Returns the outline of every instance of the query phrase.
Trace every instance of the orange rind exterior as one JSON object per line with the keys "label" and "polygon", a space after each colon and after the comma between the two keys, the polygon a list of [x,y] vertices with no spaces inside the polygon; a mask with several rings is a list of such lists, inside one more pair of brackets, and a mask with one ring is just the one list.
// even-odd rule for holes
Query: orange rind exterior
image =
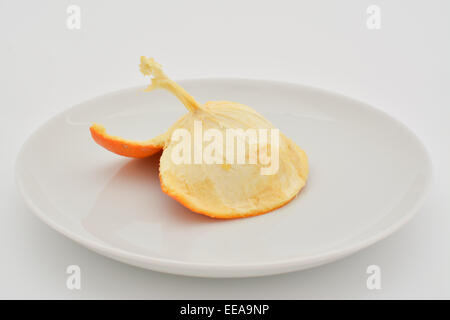
{"label": "orange rind exterior", "polygon": [[163,144],[158,142],[153,139],[146,141],[135,141],[124,139],[120,137],[110,135],[107,133],[105,128],[101,125],[94,123],[90,128],[91,135],[94,140],[97,144],[110,151],[119,155],[134,158],[145,158],[151,156],[156,153],[163,149]]}

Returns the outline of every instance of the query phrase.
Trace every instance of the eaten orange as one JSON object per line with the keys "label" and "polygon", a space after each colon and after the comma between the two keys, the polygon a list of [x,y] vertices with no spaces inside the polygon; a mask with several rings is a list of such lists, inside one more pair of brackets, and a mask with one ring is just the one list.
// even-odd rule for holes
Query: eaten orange
{"label": "eaten orange", "polygon": [[[276,146],[272,140],[258,143],[256,149],[250,140],[246,138],[241,141],[246,150],[258,150],[258,156],[263,149],[272,153],[277,151],[277,170],[268,174],[262,174],[267,168],[267,163],[247,161],[243,163],[230,162],[226,155],[227,151],[223,150],[215,154],[215,163],[197,162],[176,162],[173,156],[179,146],[178,140],[173,138],[174,133],[178,128],[191,135],[196,135],[196,124],[201,124],[202,128],[226,137],[229,129],[242,130],[254,129],[259,132],[266,130],[277,130],[271,123],[253,109],[245,105],[227,101],[211,101],[201,105],[180,86],[164,74],[160,65],[152,58],[141,57],[140,71],[147,76],[152,76],[151,84],[145,91],[161,88],[171,91],[185,106],[189,112],[171,126],[166,133],[144,142],[131,141],[108,135],[102,126],[95,124],[91,127],[92,136],[96,142],[110,151],[126,156],[140,158],[149,156],[163,149],[160,161],[160,179],[162,190],[170,196],[194,212],[217,218],[236,218],[253,216],[265,213],[280,207],[292,200],[305,185],[309,174],[308,160],[304,151],[285,135],[279,134]],[[249,152],[244,158],[249,161]]]}

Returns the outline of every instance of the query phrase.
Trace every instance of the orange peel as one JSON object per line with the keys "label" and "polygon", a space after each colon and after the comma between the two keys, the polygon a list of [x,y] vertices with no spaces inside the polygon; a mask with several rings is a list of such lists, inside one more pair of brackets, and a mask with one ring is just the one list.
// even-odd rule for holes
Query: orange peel
{"label": "orange peel", "polygon": [[95,142],[106,149],[112,152],[123,156],[135,158],[143,158],[148,157],[162,150],[164,141],[158,137],[156,138],[145,141],[135,141],[124,139],[120,137],[109,135],[106,130],[102,125],[94,123],[90,128],[91,135]]}
{"label": "orange peel", "polygon": [[[309,174],[308,160],[305,152],[290,139],[281,133],[279,134],[277,170],[270,174],[260,174],[268,166],[257,162],[238,164],[228,162],[224,152],[219,152],[214,163],[176,163],[173,156],[179,145],[172,135],[177,128],[195,136],[196,124],[200,123],[205,130],[212,129],[226,137],[227,129],[244,130],[250,129],[261,130],[278,130],[267,120],[253,109],[245,105],[227,101],[210,101],[204,104],[200,104],[180,86],[165,75],[161,66],[152,58],[141,57],[140,71],[147,76],[152,76],[151,82],[146,91],[162,88],[171,92],[183,103],[189,112],[169,128],[167,132],[153,139],[143,142],[132,141],[108,135],[102,126],[95,124],[91,127],[92,136],[98,144],[115,153],[131,157],[143,158],[163,150],[160,160],[159,175],[162,190],[171,197],[192,211],[211,217],[225,219],[254,216],[269,212],[284,205],[293,199],[305,185]],[[274,153],[273,140],[257,145],[258,153],[262,148]],[[253,146],[246,137],[242,140],[247,151]],[[248,160],[248,153],[244,159]]]}

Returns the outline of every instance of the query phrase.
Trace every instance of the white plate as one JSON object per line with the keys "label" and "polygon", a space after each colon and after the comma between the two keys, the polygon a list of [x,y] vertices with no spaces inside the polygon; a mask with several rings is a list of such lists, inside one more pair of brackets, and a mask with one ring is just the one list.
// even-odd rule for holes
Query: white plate
{"label": "white plate", "polygon": [[61,233],[92,250],[123,262],[157,271],[194,276],[215,277],[237,277],[267,275],[303,269],[334,261],[368,246],[392,233],[410,219],[423,200],[430,183],[431,165],[425,148],[410,130],[389,116],[369,106],[343,96],[303,86],[277,82],[234,79],[181,80],[182,85],[201,102],[209,100],[230,100],[250,105],[265,116],[303,148],[309,156],[311,171],[307,185],[298,197],[285,206],[271,213],[251,218],[232,220],[216,220],[191,212],[162,192],[158,181],[158,156],[142,160],[129,160],[106,151],[92,141],[88,128],[93,121],[104,124],[111,133],[134,139],[148,139],[162,132],[186,111],[174,97],[163,91],[145,93],[138,87],[102,96],[76,106],[52,119],[35,132],[24,145],[17,160],[16,177],[21,192],[30,208],[46,223]]}

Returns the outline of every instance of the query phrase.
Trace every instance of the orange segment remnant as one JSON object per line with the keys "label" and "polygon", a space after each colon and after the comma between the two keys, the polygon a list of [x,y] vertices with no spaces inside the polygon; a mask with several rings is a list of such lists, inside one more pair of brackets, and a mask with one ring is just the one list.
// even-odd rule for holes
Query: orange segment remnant
{"label": "orange segment remnant", "polygon": [[96,143],[108,150],[114,153],[124,156],[135,158],[143,158],[148,157],[154,154],[163,149],[163,143],[156,138],[145,141],[136,141],[128,140],[118,137],[110,135],[107,133],[105,128],[101,125],[94,123],[90,128],[91,134]]}

